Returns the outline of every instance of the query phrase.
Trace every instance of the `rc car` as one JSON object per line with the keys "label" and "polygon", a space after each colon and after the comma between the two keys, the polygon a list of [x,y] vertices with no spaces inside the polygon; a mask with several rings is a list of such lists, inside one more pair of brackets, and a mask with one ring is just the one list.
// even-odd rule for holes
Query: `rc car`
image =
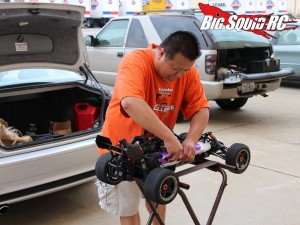
{"label": "rc car", "polygon": [[[168,204],[176,197],[179,186],[179,179],[175,172],[176,167],[187,163],[186,162],[178,161],[169,162],[166,158],[168,153],[162,140],[146,132],[140,136],[134,137],[129,143],[125,140],[120,140],[117,145],[113,145],[109,138],[99,135],[96,137],[96,143],[99,148],[110,150],[98,158],[95,169],[97,178],[101,181],[111,185],[115,185],[123,181],[137,181],[143,184],[144,194],[146,198],[159,204]],[[225,160],[225,164],[231,166],[230,172],[241,174],[246,170],[250,161],[250,150],[247,145],[239,143],[235,143],[228,148],[220,141],[216,138],[212,132],[203,133],[196,144],[196,155],[194,161],[188,163],[203,163],[205,159],[211,155],[217,156]],[[185,139],[187,133],[183,133],[179,135],[174,134],[182,144]]]}

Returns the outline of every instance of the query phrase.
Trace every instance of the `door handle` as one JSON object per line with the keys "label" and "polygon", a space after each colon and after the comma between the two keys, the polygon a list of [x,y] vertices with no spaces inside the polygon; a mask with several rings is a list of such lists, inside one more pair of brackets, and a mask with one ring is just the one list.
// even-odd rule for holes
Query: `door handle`
{"label": "door handle", "polygon": [[117,52],[117,56],[119,57],[123,57],[124,56],[123,52]]}

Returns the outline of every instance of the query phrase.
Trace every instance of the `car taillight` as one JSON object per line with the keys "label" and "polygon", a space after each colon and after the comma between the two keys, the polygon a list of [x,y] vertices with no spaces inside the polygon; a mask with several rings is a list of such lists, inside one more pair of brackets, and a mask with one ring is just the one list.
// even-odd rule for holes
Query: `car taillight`
{"label": "car taillight", "polygon": [[207,74],[213,74],[214,76],[216,68],[216,63],[217,55],[207,55],[205,59],[205,70]]}

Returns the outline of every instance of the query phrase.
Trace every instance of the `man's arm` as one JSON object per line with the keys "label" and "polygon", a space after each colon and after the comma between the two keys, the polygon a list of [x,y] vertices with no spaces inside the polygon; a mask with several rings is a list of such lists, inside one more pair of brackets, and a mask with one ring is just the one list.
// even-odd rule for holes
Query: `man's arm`
{"label": "man's arm", "polygon": [[183,151],[181,156],[180,159],[184,161],[193,161],[195,156],[195,145],[204,131],[209,119],[209,109],[207,108],[203,108],[196,112],[193,116],[191,122],[189,131],[184,142],[182,143],[183,145]]}
{"label": "man's arm", "polygon": [[167,158],[171,161],[177,160],[182,150],[182,146],[178,139],[175,136],[171,130],[161,121],[159,119],[147,103],[143,99],[136,97],[126,97],[121,100],[121,104],[126,113],[138,124],[148,131],[164,141],[167,150],[169,154],[168,154]]}

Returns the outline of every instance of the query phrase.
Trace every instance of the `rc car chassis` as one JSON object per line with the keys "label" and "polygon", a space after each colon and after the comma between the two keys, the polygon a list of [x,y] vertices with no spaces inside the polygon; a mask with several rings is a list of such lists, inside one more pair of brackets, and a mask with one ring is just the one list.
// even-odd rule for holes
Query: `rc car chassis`
{"label": "rc car chassis", "polygon": [[[111,185],[115,185],[123,181],[136,181],[141,190],[153,211],[149,219],[147,224],[151,224],[155,215],[160,224],[164,224],[156,210],[157,204],[167,204],[173,201],[179,193],[195,224],[200,224],[182,189],[188,189],[190,186],[179,181],[180,176],[205,168],[222,173],[223,180],[210,215],[207,224],[211,224],[222,196],[227,181],[227,177],[224,168],[234,173],[240,174],[246,170],[250,161],[250,150],[248,146],[238,143],[233,144],[228,148],[214,136],[212,132],[207,132],[202,135],[196,145],[196,155],[194,161],[190,163],[193,167],[175,173],[176,167],[187,163],[179,161],[169,162],[166,158],[167,152],[163,141],[154,136],[146,132],[143,135],[134,137],[129,143],[125,140],[120,140],[118,145],[112,145],[110,139],[106,137],[98,135],[96,139],[96,143],[99,148],[108,149],[109,151],[98,158],[95,169],[97,178],[101,181]],[[211,155],[217,156],[225,160],[225,164],[207,159]],[[187,134],[186,132],[179,135],[174,134],[180,142],[183,142]],[[155,202],[154,206],[151,202]]]}

